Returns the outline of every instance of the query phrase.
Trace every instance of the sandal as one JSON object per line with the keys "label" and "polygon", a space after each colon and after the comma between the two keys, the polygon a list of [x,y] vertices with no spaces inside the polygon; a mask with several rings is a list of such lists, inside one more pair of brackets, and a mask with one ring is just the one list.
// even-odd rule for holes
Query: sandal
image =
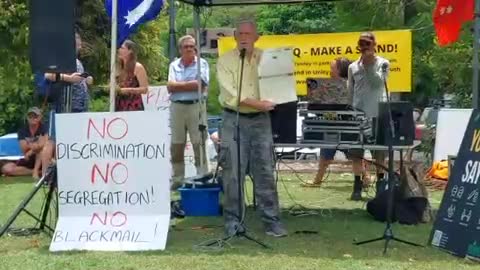
{"label": "sandal", "polygon": [[324,181],[315,179],[313,182],[309,183],[302,183],[301,186],[303,187],[316,188],[321,187],[321,186],[323,182]]}
{"label": "sandal", "polygon": [[372,181],[370,175],[371,174],[365,173],[362,176],[362,184],[363,188],[367,188],[371,185]]}

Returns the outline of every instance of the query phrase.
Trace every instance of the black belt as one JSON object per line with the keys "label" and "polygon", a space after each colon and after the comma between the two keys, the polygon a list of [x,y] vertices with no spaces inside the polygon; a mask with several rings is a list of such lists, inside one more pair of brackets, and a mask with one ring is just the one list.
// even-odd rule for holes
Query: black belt
{"label": "black belt", "polygon": [[189,105],[190,104],[195,104],[199,102],[199,100],[176,100],[171,102],[176,103]]}
{"label": "black belt", "polygon": [[[265,114],[264,112],[248,113],[241,113],[240,111],[239,115],[242,116],[250,118],[252,118],[264,115]],[[236,114],[237,114],[237,111],[232,110],[227,108],[224,108],[224,111],[229,113]]]}

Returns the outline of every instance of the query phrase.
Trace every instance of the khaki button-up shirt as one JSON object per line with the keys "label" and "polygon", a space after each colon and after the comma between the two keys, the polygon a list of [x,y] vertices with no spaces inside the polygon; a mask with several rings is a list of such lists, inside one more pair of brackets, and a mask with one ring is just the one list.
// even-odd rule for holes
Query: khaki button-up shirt
{"label": "khaki button-up shirt", "polygon": [[[241,66],[241,61],[240,54],[238,49],[234,49],[219,57],[217,64],[217,77],[220,89],[219,101],[222,107],[237,111],[238,92]],[[260,100],[259,91],[259,87],[258,66],[261,58],[262,52],[260,49],[255,49],[250,59],[245,57],[240,103],[247,98]],[[250,113],[259,112],[256,109],[246,106],[240,106],[239,111],[242,113]]]}

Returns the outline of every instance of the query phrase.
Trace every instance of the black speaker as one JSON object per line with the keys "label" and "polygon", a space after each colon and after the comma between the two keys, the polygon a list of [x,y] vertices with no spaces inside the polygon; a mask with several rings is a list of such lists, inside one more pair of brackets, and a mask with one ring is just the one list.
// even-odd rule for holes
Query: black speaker
{"label": "black speaker", "polygon": [[288,102],[290,103],[279,104],[275,106],[275,109],[270,112],[273,139],[274,143],[297,143],[297,133],[296,135],[297,127],[297,102]]}
{"label": "black speaker", "polygon": [[[391,102],[391,107],[394,130],[394,134],[393,145],[397,146],[412,145],[415,137],[415,125],[413,117],[413,105],[409,102]],[[378,106],[379,112],[376,125],[376,141],[378,145],[389,145],[390,140],[391,140],[388,110],[388,103],[382,101]]]}
{"label": "black speaker", "polygon": [[30,27],[30,62],[33,72],[71,73],[76,71],[75,25],[75,5],[76,1],[72,0],[29,0]]}

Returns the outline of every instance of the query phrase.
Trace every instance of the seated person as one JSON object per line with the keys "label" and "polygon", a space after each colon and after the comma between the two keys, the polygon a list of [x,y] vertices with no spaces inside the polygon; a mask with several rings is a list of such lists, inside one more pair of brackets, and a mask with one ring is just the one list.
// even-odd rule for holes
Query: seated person
{"label": "seated person", "polygon": [[18,138],[21,150],[24,154],[24,157],[16,162],[10,162],[5,164],[2,168],[2,174],[9,176],[17,176],[32,175],[33,178],[38,179],[40,175],[41,157],[40,153],[41,153],[47,140],[48,135],[47,128],[42,123],[42,113],[40,109],[36,107],[31,107],[27,113],[27,122],[29,123],[18,131]]}

